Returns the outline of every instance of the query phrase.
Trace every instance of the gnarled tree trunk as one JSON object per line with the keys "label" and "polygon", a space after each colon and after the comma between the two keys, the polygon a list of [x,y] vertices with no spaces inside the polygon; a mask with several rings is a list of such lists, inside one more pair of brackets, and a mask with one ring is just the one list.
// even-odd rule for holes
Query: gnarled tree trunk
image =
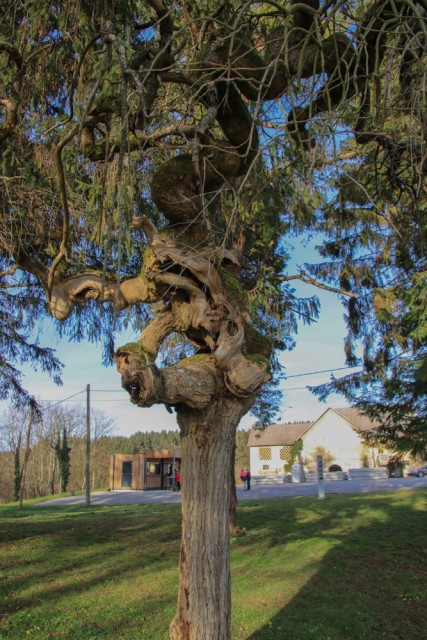
{"label": "gnarled tree trunk", "polygon": [[241,418],[249,409],[251,402],[225,396],[214,399],[207,409],[199,411],[186,408],[178,411],[178,420],[181,430],[182,446],[181,490],[182,494],[182,533],[180,563],[180,575],[177,613],[171,625],[170,640],[229,640],[231,619],[229,511],[230,503],[230,469],[236,429]]}

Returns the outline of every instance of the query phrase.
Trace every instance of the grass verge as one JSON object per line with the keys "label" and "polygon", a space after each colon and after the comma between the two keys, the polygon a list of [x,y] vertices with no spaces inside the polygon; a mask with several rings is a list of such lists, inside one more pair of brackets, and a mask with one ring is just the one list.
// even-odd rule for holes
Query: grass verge
{"label": "grass verge", "polygon": [[[239,521],[248,535],[232,540],[233,640],[404,640],[427,637],[426,544],[427,493],[423,491],[403,491],[384,494],[330,496],[324,501],[306,497],[244,502],[239,507]],[[167,640],[169,623],[175,610],[180,529],[180,505],[141,505],[110,507],[26,507],[21,511],[13,506],[0,506],[0,602],[0,640],[122,640]]]}

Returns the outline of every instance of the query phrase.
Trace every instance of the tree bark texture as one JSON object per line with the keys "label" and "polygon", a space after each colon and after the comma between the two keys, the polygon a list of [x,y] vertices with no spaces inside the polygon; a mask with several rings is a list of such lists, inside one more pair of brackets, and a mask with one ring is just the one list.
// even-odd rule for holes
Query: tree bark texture
{"label": "tree bark texture", "polygon": [[230,397],[220,397],[212,401],[207,409],[196,411],[186,408],[178,411],[178,421],[181,429],[182,453],[181,485],[182,499],[182,533],[180,563],[180,576],[177,612],[170,629],[170,640],[230,640],[231,620],[230,549],[229,515],[231,486],[230,481],[230,470],[236,429],[241,418],[249,410],[250,402]]}
{"label": "tree bark texture", "polygon": [[237,522],[237,495],[236,490],[235,471],[236,449],[236,441],[234,440],[232,453],[231,457],[230,472],[230,489],[231,487],[230,496],[229,524],[230,535],[241,535],[242,532]]}

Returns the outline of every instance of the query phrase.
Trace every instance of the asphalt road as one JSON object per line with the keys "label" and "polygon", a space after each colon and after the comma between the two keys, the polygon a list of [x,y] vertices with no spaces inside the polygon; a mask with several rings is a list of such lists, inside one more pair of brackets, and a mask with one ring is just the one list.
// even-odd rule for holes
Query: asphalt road
{"label": "asphalt road", "polygon": [[[421,478],[408,477],[379,480],[362,479],[341,481],[333,481],[325,482],[325,492],[326,496],[334,494],[379,492],[393,490],[404,490],[427,489],[427,477]],[[175,503],[180,502],[180,493],[169,491],[139,491],[121,490],[119,491],[97,492],[91,493],[91,505],[104,505],[154,503]],[[309,483],[291,484],[286,483],[282,485],[267,484],[259,486],[253,485],[250,491],[246,491],[239,487],[237,489],[238,500],[278,498],[279,497],[290,497],[310,495],[317,495],[318,490],[317,483]],[[85,504],[85,495],[57,499],[39,504],[39,506],[45,506],[80,505]]]}

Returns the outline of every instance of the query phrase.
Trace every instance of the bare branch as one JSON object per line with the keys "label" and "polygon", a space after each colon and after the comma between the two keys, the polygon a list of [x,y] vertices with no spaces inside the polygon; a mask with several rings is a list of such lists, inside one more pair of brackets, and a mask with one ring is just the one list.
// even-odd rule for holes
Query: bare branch
{"label": "bare branch", "polygon": [[345,296],[353,298],[357,298],[359,296],[357,294],[344,290],[329,286],[316,280],[311,276],[302,270],[301,273],[297,275],[289,276],[282,276],[279,280],[284,281],[299,280],[305,283],[316,287],[325,290]]}
{"label": "bare branch", "polygon": [[141,302],[153,303],[161,299],[161,293],[156,294],[143,277],[130,278],[118,284],[116,280],[104,280],[101,274],[88,272],[61,279],[54,278],[49,299],[50,310],[55,319],[64,320],[71,314],[76,304],[91,300],[96,300],[100,302],[110,302],[118,304],[118,309],[122,310],[128,306]]}
{"label": "bare branch", "polygon": [[19,266],[15,265],[8,270],[7,270],[0,272],[0,278],[12,275],[17,271],[18,267]]}

